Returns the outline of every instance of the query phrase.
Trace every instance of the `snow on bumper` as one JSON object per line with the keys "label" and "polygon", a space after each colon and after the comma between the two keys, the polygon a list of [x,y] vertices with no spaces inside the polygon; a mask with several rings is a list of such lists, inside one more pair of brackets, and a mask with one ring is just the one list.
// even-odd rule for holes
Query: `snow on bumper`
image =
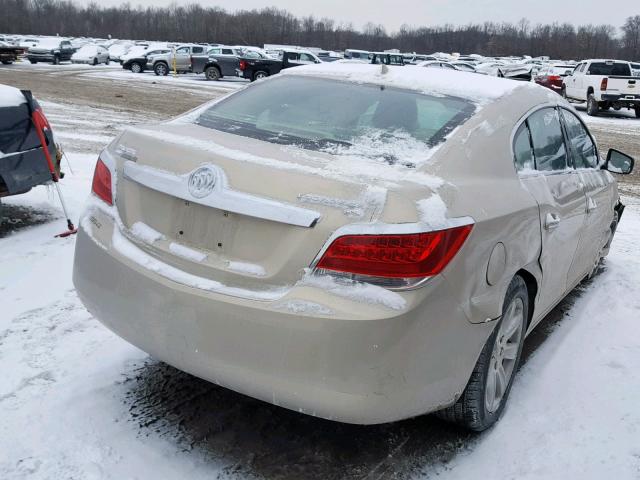
{"label": "snow on bumper", "polygon": [[244,394],[303,413],[348,423],[371,424],[393,421],[436,410],[453,402],[464,388],[483,345],[494,324],[470,324],[460,309],[451,307],[442,289],[449,288],[445,281],[435,281],[426,287],[435,289],[429,300],[418,307],[397,310],[342,297],[314,285],[302,284],[294,286],[281,298],[270,300],[245,299],[180,284],[147,269],[118,252],[110,240],[118,227],[105,215],[98,214],[83,218],[76,245],[73,280],[80,297],[89,311],[101,322],[120,336],[155,357],[184,371]]}

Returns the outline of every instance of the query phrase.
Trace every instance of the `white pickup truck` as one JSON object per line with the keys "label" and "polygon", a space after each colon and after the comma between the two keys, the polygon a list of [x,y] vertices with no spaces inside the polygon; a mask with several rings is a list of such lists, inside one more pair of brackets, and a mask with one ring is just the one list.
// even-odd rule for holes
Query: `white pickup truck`
{"label": "white pickup truck", "polygon": [[562,95],[571,101],[587,102],[587,115],[596,116],[600,110],[607,110],[611,108],[617,110],[624,108],[635,110],[636,117],[640,118],[640,76],[635,78],[629,62],[613,60],[585,60],[578,64],[570,75],[564,78],[562,88]]}

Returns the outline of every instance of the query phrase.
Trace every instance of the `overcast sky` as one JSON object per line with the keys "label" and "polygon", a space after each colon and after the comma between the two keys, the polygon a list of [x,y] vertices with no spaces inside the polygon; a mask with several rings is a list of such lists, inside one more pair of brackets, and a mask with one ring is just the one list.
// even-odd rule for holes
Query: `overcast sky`
{"label": "overcast sky", "polygon": [[[640,0],[564,0],[402,0],[382,0],[362,1],[334,0],[177,0],[178,4],[198,3],[204,6],[219,6],[228,10],[263,8],[271,6],[285,9],[298,16],[304,16],[312,14],[317,17],[329,17],[339,22],[351,22],[358,28],[369,21],[383,24],[389,32],[396,30],[403,24],[413,25],[466,24],[470,22],[501,21],[516,22],[525,16],[533,23],[569,22],[574,24],[599,23],[609,23],[619,28],[628,16],[640,14]],[[166,6],[173,0],[130,0],[131,4]],[[119,5],[123,0],[100,0],[101,5]],[[78,0],[82,3],[88,3],[88,0]]]}

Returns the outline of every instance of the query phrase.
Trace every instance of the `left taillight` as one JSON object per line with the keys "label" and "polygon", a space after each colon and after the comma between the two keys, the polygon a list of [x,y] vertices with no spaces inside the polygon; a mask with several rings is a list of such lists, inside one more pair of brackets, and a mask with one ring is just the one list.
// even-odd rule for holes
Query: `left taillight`
{"label": "left taillight", "polygon": [[[436,231],[405,234],[344,235],[335,239],[326,250],[316,265],[316,269],[326,273],[336,272],[343,275],[364,276],[365,281],[375,279],[374,283],[391,285],[395,282],[385,282],[385,280],[402,279],[422,279],[437,275],[446,267],[459,251],[472,229],[472,224]],[[405,282],[407,285],[414,282]]]}
{"label": "left taillight", "polygon": [[606,91],[608,86],[608,77],[607,79],[606,77],[602,79],[601,82],[600,90],[602,91]]}
{"label": "left taillight", "polygon": [[109,205],[113,205],[111,172],[104,162],[99,158],[96,164],[92,185],[92,189],[93,193]]}

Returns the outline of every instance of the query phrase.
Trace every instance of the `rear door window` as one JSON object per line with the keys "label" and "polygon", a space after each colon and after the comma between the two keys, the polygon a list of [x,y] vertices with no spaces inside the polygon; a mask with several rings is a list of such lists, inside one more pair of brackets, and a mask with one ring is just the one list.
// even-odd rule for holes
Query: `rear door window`
{"label": "rear door window", "polygon": [[529,117],[527,121],[531,134],[532,145],[536,164],[536,169],[542,171],[556,171],[566,169],[568,164],[567,159],[567,151],[564,140],[558,111],[554,108],[544,108],[535,112]]}
{"label": "rear door window", "polygon": [[205,50],[204,49],[203,47],[193,47],[193,53],[201,53]]}
{"label": "rear door window", "polygon": [[596,147],[590,135],[580,120],[572,113],[562,108],[562,115],[564,119],[575,168],[595,168],[598,164],[598,160]]}

